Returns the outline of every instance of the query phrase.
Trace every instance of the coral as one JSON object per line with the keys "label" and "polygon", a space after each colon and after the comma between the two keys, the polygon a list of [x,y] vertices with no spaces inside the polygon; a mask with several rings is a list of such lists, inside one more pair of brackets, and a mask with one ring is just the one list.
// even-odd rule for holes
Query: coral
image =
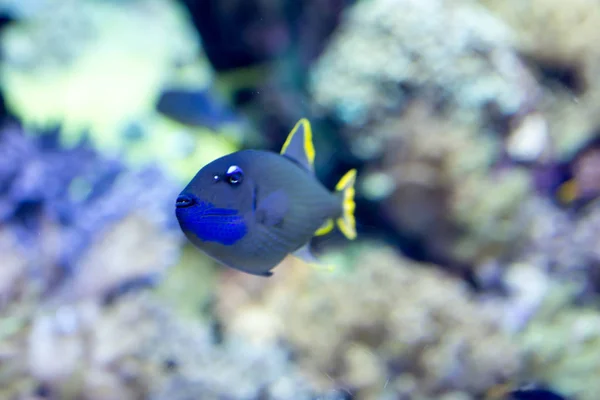
{"label": "coral", "polygon": [[530,64],[540,80],[546,84],[540,107],[549,122],[550,134],[554,142],[557,156],[562,159],[569,157],[580,145],[591,137],[600,125],[598,109],[600,90],[600,80],[597,75],[600,68],[600,50],[594,45],[595,39],[600,39],[600,9],[596,2],[588,0],[577,0],[567,4],[560,1],[532,0],[525,3],[517,0],[499,2],[491,0],[478,0],[513,29],[515,46],[530,59]]}
{"label": "coral", "polygon": [[523,240],[523,249],[519,253],[518,258],[528,263],[536,266],[556,279],[576,284],[580,289],[579,296],[586,301],[594,298],[600,287],[599,271],[600,263],[599,243],[600,227],[600,203],[594,201],[577,213],[566,213],[555,205],[544,199],[533,199],[525,205],[525,212],[532,216],[532,223]]}
{"label": "coral", "polygon": [[19,242],[13,251],[18,252],[16,269],[25,270],[29,281],[36,284],[40,293],[52,291],[72,278],[69,292],[82,294],[92,289],[87,295],[102,296],[129,280],[155,275],[175,261],[181,237],[172,214],[173,201],[178,190],[177,186],[157,168],[127,169],[121,162],[103,157],[84,144],[68,149],[61,148],[57,142],[57,132],[49,132],[37,137],[27,136],[16,125],[0,132],[0,173],[2,185],[0,189],[0,225],[6,234],[6,240]]}
{"label": "coral", "polygon": [[[34,134],[52,124],[61,124],[60,138],[62,146],[73,146],[89,136],[94,146],[111,156],[117,155],[137,166],[149,162],[160,162],[166,170],[185,180],[203,164],[238,148],[241,127],[225,106],[218,108],[214,93],[209,88],[212,82],[212,71],[203,55],[199,41],[188,22],[185,13],[175,2],[156,0],[117,2],[73,1],[57,2],[46,0],[6,29],[1,39],[5,56],[2,61],[2,75],[8,107],[29,127],[36,127],[27,132]],[[172,85],[208,91],[203,111],[209,114],[209,127],[186,128],[157,114],[155,109],[164,88]],[[215,138],[213,128],[223,137]]]}
{"label": "coral", "polygon": [[27,122],[44,124],[60,121],[64,124],[63,137],[67,143],[73,143],[72,135],[77,135],[89,128],[101,144],[109,147],[116,146],[118,138],[115,133],[123,130],[125,124],[153,107],[162,82],[176,61],[194,58],[199,48],[190,32],[182,22],[183,15],[171,2],[148,0],[150,1],[117,3],[87,1],[43,2],[36,12],[6,30],[3,40],[4,53],[3,72],[8,104]]}
{"label": "coral", "polygon": [[523,212],[530,216],[530,227],[521,235],[522,245],[514,257],[517,261],[503,267],[504,272],[502,279],[510,297],[498,307],[492,307],[489,312],[498,315],[504,326],[512,331],[523,353],[522,380],[540,381],[550,384],[569,397],[584,400],[595,399],[599,390],[596,377],[599,371],[598,354],[600,350],[598,299],[600,255],[598,238],[600,231],[600,205],[596,200],[576,213],[567,213],[545,198],[530,198],[524,203]]}
{"label": "coral", "polygon": [[25,279],[26,265],[25,258],[22,247],[21,249],[16,236],[9,228],[2,228],[0,231],[0,253],[3,259],[2,264],[2,268],[0,268],[0,310],[14,297],[16,296],[21,282]]}
{"label": "coral", "polygon": [[522,206],[523,202],[530,198],[530,177],[526,171],[517,168],[492,176],[480,175],[470,176],[454,186],[456,190],[452,197],[451,204],[451,210],[455,223],[468,233],[461,236],[453,243],[455,247],[450,251],[458,260],[470,260],[496,256],[511,256],[508,252],[518,250],[518,243],[522,241],[526,229],[531,221],[531,217],[527,214]]}
{"label": "coral", "polygon": [[[210,52],[223,68],[268,59],[292,46],[282,63],[256,70],[265,74],[256,80],[249,69],[222,76],[225,90],[260,82],[252,95],[240,93],[240,104],[253,103],[265,126],[242,131],[247,144],[251,133],[273,147],[284,125],[309,109],[325,117],[314,125],[323,171],[337,168],[329,157],[343,158],[359,168],[357,212],[374,215],[394,230],[388,246],[417,237],[429,263],[408,260],[380,242],[364,241],[321,256],[324,263],[339,265],[334,272],[316,271],[290,256],[266,279],[223,268],[184,241],[173,214],[173,201],[182,184],[206,162],[240,147],[242,129],[237,115],[213,100],[213,75],[185,13],[174,1],[0,0],[0,10],[10,10],[17,20],[3,30],[2,88],[11,112],[18,114],[28,128],[10,125],[0,127],[0,398],[19,400],[38,398],[95,400],[238,399],[396,399],[477,399],[497,384],[531,379],[548,383],[565,393],[585,400],[597,397],[600,266],[600,206],[596,201],[571,213],[555,205],[531,184],[557,178],[544,162],[562,159],[593,133],[598,123],[598,50],[592,47],[600,21],[589,0],[577,0],[566,10],[560,2],[533,0],[526,4],[480,0],[373,0],[354,3],[314,69],[308,68],[349,0],[328,5],[262,2],[251,13],[241,1],[214,2],[213,12],[200,15],[203,6],[189,1],[195,24],[219,16],[197,30],[227,22],[214,31],[226,33],[237,14],[241,19],[225,50],[213,36]],[[571,161],[573,172],[591,193],[595,190],[596,150]],[[310,100],[298,89],[306,76],[289,65],[311,72]],[[452,267],[469,268],[476,292],[455,274]],[[265,15],[265,22],[251,21],[250,15]],[[325,248],[337,239],[320,237]],[[371,222],[358,216],[360,230]],[[238,54],[240,59],[221,58],[221,54]],[[38,131],[35,125],[60,127]],[[275,39],[264,33],[285,32]]]}
{"label": "coral", "polygon": [[267,395],[274,399],[312,399],[316,393],[290,362],[286,349],[276,344],[263,346],[238,338],[221,338],[211,327],[210,315],[205,312],[209,303],[215,271],[213,261],[188,247],[173,273],[156,292],[133,290],[135,283],[154,282],[177,261],[183,238],[173,216],[173,201],[179,188],[157,168],[130,169],[121,162],[104,157],[85,144],[65,149],[59,145],[57,131],[36,135],[25,135],[19,127],[13,126],[0,131],[0,150],[4,156],[0,161],[2,217],[0,221],[0,247],[2,251],[2,283],[0,293],[0,397],[20,400],[42,395],[52,399],[119,400],[173,398],[212,393],[213,398],[246,399]]}
{"label": "coral", "polygon": [[[43,392],[50,398],[70,399],[75,398],[98,399],[129,399],[140,398],[135,389],[139,365],[132,363],[131,358],[139,347],[148,331],[148,314],[141,305],[143,297],[137,296],[102,310],[96,302],[89,302],[65,305],[57,309],[38,310],[27,317],[28,322],[3,341],[7,352],[0,363],[3,398],[25,399]],[[152,381],[139,384],[142,388]],[[86,397],[80,397],[83,391]]]}
{"label": "coral", "polygon": [[183,247],[177,264],[172,267],[157,286],[155,290],[158,298],[178,311],[178,314],[186,317],[197,318],[201,316],[210,321],[210,305],[212,300],[215,283],[218,273],[222,271],[222,266],[208,256],[203,253],[190,243],[186,243]]}
{"label": "coral", "polygon": [[173,372],[166,374],[165,384],[148,398],[155,400],[196,398],[201,394],[201,399],[257,399],[263,397],[285,400],[292,399],[312,399],[315,393],[290,362],[287,352],[278,344],[261,345],[249,342],[246,338],[226,337],[222,343],[215,345],[213,335],[203,326],[188,320],[178,320],[164,315],[152,340],[147,343],[148,355],[155,364],[168,362],[172,366]]}
{"label": "coral", "polygon": [[410,399],[439,398],[454,392],[464,392],[464,396],[484,391],[491,386],[518,373],[522,362],[522,357],[517,345],[504,333],[496,315],[486,313],[461,282],[426,265],[415,264],[395,255],[392,249],[365,245],[343,257],[345,268],[334,274],[312,272],[306,265],[296,265],[290,260],[279,266],[270,284],[261,289],[256,280],[242,277],[224,280],[218,309],[227,332],[260,342],[283,340],[289,344],[299,364],[312,380],[321,388],[342,387],[361,399],[392,398],[401,394]]}
{"label": "coral", "polygon": [[599,358],[600,348],[600,317],[596,308],[582,307],[573,307],[570,303],[571,294],[558,288],[558,293],[550,294],[543,307],[530,322],[520,337],[521,345],[528,361],[526,367],[529,376],[542,381],[549,382],[560,391],[569,396],[582,400],[589,400],[596,399],[600,388],[597,378],[600,368]]}
{"label": "coral", "polygon": [[424,97],[454,111],[456,118],[479,121],[492,103],[502,115],[511,115],[531,103],[531,82],[526,71],[511,49],[510,31],[484,9],[469,2],[448,2],[433,0],[417,2],[405,0],[378,0],[369,2],[360,2],[350,9],[342,25],[312,71],[311,89],[316,103],[332,111],[349,126],[359,128],[365,124],[391,114],[397,114],[412,97]]}
{"label": "coral", "polygon": [[[176,259],[182,239],[172,218],[172,202],[178,188],[156,168],[129,170],[121,162],[103,157],[85,144],[66,149],[60,147],[56,131],[34,136],[26,135],[18,126],[9,126],[0,131],[0,172],[2,186],[0,190],[0,245],[2,249],[2,285],[0,289],[0,376],[1,398],[26,399],[37,393],[49,393],[50,398],[75,398],[80,391],[88,392],[88,399],[114,399],[140,398],[128,382],[128,362],[120,358],[135,353],[138,340],[143,340],[144,320],[135,301],[120,302],[104,310],[99,303],[127,288],[133,283],[159,277]],[[132,328],[130,338],[122,335]]]}
{"label": "coral", "polygon": [[418,102],[407,108],[402,117],[389,118],[372,128],[371,132],[386,143],[385,151],[380,160],[372,161],[364,170],[360,184],[361,192],[364,196],[381,203],[381,212],[396,230],[423,241],[430,259],[440,263],[478,265],[489,259],[502,255],[506,257],[514,253],[522,235],[528,226],[530,216],[523,212],[522,204],[531,196],[531,176],[526,168],[515,166],[496,168],[494,160],[500,158],[502,145],[499,139],[491,135],[481,135],[472,127],[463,126],[436,114],[428,105]]}
{"label": "coral", "polygon": [[241,142],[241,126],[235,123],[220,126],[218,131],[214,132],[202,127],[185,127],[168,119],[155,116],[150,116],[129,126],[129,130],[135,137],[127,141],[126,150],[122,157],[134,167],[145,166],[150,163],[159,165],[182,184],[189,181],[197,172],[202,167],[217,158],[238,150]]}
{"label": "coral", "polygon": [[[43,391],[49,399],[119,400],[138,399],[257,399],[264,395],[276,400],[314,399],[318,394],[290,362],[287,351],[280,345],[258,345],[241,338],[226,338],[219,340],[209,325],[193,318],[183,317],[176,311],[166,306],[151,293],[138,292],[121,296],[113,303],[104,306],[93,300],[64,304],[58,308],[45,307],[30,315],[26,324],[22,324],[9,335],[4,336],[0,348],[0,395],[4,398],[23,400]],[[334,391],[319,397],[323,399],[342,400]],[[1,319],[0,332],[8,325],[9,319]]]}
{"label": "coral", "polygon": [[103,234],[94,239],[87,251],[83,253],[78,263],[78,272],[60,288],[60,292],[56,294],[62,301],[90,297],[97,297],[110,292],[123,284],[146,278],[159,278],[166,269],[174,263],[179,250],[180,241],[176,238],[174,233],[165,234],[160,227],[148,220],[145,216],[133,213],[112,226]]}
{"label": "coral", "polygon": [[[527,223],[519,205],[530,196],[530,178],[528,169],[512,165],[500,168],[506,152],[536,159],[545,153],[545,120],[533,112],[538,103],[539,87],[514,49],[511,31],[485,8],[471,2],[377,0],[358,3],[349,10],[342,25],[312,71],[311,89],[316,105],[342,122],[340,135],[355,156],[367,164],[358,180],[365,198],[382,205],[373,210],[383,216],[399,236],[419,243],[429,260],[454,267],[475,266],[512,251]],[[504,134],[511,138],[513,131],[526,132],[527,138],[518,137],[505,144]]]}

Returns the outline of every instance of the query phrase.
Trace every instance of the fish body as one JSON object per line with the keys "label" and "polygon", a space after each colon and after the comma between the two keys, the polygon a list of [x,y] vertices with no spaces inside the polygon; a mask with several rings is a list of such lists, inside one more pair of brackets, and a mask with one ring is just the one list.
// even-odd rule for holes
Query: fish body
{"label": "fish body", "polygon": [[315,178],[313,165],[314,153],[310,123],[303,118],[296,125],[290,134],[280,154],[258,150],[244,150],[221,157],[202,168],[179,195],[176,205],[176,216],[183,232],[194,245],[216,260],[230,267],[255,275],[271,276],[270,270],[280,263],[288,254],[293,254],[309,262],[315,261],[308,248],[308,244],[313,236],[328,233],[336,224],[349,239],[356,237],[354,215],[354,189],[355,171],[351,170],[341,180],[334,192],[329,191]]}

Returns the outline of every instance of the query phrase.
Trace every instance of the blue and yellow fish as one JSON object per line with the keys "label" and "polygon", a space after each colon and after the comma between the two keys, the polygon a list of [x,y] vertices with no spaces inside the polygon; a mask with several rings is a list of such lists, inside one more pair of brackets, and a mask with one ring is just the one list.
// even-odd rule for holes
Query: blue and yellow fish
{"label": "blue and yellow fish", "polygon": [[356,171],[351,169],[341,178],[334,192],[330,192],[316,178],[313,165],[315,154],[310,123],[305,119],[301,119],[292,130],[279,154],[273,152],[256,150],[244,150],[227,155],[212,162],[202,168],[179,195],[176,202],[176,215],[182,230],[188,239],[201,250],[224,265],[252,274],[262,276],[272,276],[271,270],[281,262],[288,254],[292,254],[310,263],[316,262],[309,249],[309,242],[313,236],[327,234],[336,225],[347,238],[352,240],[356,237],[354,191]]}

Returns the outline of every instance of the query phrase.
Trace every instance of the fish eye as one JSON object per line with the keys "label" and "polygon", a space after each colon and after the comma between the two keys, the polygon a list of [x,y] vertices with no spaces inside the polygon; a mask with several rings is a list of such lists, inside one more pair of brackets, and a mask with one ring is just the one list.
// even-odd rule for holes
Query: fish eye
{"label": "fish eye", "polygon": [[228,168],[226,175],[227,180],[230,184],[234,185],[238,185],[239,184],[243,181],[243,172],[241,168],[235,165],[233,165]]}

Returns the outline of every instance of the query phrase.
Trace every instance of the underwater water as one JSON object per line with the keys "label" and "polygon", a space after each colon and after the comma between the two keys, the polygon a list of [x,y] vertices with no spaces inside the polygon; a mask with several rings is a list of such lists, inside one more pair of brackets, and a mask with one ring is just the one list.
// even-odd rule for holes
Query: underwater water
{"label": "underwater water", "polygon": [[[341,400],[600,399],[600,46],[600,3],[595,0],[279,0],[0,0],[0,400]],[[213,173],[211,161],[247,148],[275,152],[273,159],[232,156],[236,169]],[[306,241],[301,233],[331,219],[333,229]],[[206,166],[207,181],[193,177]]]}

